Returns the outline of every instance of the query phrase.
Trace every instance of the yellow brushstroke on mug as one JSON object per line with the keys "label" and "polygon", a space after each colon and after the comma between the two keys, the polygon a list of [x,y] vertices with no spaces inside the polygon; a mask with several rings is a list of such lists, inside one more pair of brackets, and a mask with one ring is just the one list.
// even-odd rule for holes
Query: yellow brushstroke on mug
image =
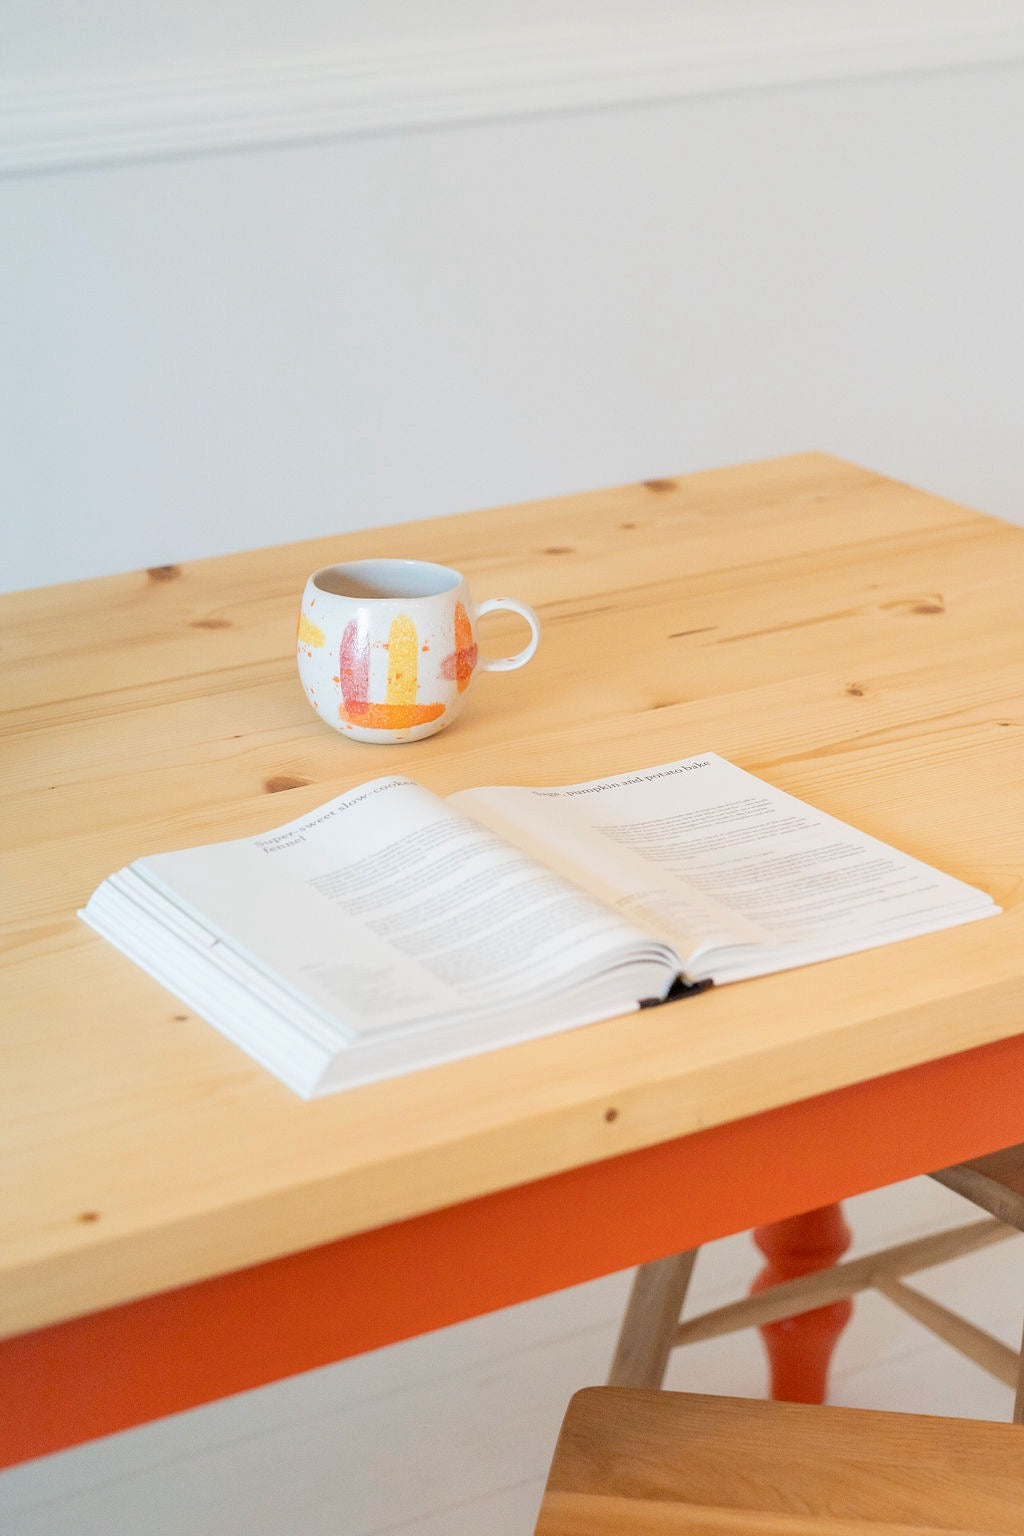
{"label": "yellow brushstroke on mug", "polygon": [[324,631],[310,620],[306,614],[302,612],[299,619],[297,638],[297,642],[309,648],[321,648],[325,643],[325,636]]}

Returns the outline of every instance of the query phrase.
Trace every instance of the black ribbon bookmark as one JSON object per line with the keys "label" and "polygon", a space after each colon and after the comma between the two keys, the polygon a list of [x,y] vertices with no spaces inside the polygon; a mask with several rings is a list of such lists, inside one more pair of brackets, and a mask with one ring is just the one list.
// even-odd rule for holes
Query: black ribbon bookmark
{"label": "black ribbon bookmark", "polygon": [[639,1008],[644,1009],[660,1006],[665,1003],[704,992],[713,986],[713,981],[709,979],[693,982],[687,981],[680,975],[675,980],[664,998],[652,998],[639,1000]]}

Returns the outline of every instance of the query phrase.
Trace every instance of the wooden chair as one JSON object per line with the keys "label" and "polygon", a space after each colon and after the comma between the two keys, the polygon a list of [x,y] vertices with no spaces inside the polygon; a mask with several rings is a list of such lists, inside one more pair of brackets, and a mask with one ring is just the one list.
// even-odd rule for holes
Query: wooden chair
{"label": "wooden chair", "polygon": [[[1006,1384],[1017,1386],[1013,1422],[1024,1423],[1024,1348],[1018,1353],[905,1283],[906,1276],[1024,1230],[1024,1145],[1019,1145],[933,1173],[932,1177],[991,1214],[988,1219],[806,1273],[774,1285],[744,1299],[680,1323],[680,1316],[697,1251],[689,1252],[641,1266],[634,1281],[609,1378],[609,1386],[660,1388],[671,1349],[755,1325],[770,1331],[773,1325],[815,1309],[834,1308],[837,1316],[814,1312],[831,1332],[823,1347],[826,1366],[834,1339],[845,1322],[852,1295],[871,1287]],[[819,1392],[780,1389],[776,1375],[773,1395],[807,1401],[822,1401],[824,1373]]]}
{"label": "wooden chair", "polygon": [[938,1536],[938,1532],[1018,1536],[1024,1533],[1024,1443],[1014,1425],[869,1411],[604,1387],[577,1392],[565,1414],[534,1536],[800,1536]]}

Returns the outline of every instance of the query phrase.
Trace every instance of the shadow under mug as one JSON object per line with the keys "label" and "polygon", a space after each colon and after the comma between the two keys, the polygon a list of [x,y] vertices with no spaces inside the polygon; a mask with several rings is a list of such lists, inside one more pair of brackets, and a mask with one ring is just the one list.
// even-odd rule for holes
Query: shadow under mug
{"label": "shadow under mug", "polygon": [[[303,594],[297,637],[297,656],[300,679],[311,704],[327,724],[355,740],[392,744],[424,738],[444,728],[460,714],[474,671],[510,671],[528,663],[539,643],[539,622],[531,607],[513,599],[497,598],[474,605],[464,576],[440,564],[406,559],[370,559],[326,567],[310,575]],[[530,625],[531,639],[520,652],[502,659],[481,658],[477,643],[477,620],[494,610],[512,610]]]}

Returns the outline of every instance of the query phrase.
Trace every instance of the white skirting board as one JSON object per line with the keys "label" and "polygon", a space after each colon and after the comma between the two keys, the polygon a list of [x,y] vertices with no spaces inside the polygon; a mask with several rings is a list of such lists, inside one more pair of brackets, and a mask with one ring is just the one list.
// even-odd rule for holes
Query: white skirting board
{"label": "white skirting board", "polygon": [[1019,0],[729,0],[691,0],[671,8],[641,11],[612,4],[515,22],[513,7],[475,27],[431,24],[430,7],[398,37],[369,38],[364,31],[353,48],[339,46],[337,35],[275,52],[250,35],[231,56],[201,63],[203,50],[153,66],[135,59],[116,70],[14,72],[0,87],[0,175],[14,175],[245,148],[266,147],[420,128],[903,72],[997,64],[1024,59],[1024,4]]}

